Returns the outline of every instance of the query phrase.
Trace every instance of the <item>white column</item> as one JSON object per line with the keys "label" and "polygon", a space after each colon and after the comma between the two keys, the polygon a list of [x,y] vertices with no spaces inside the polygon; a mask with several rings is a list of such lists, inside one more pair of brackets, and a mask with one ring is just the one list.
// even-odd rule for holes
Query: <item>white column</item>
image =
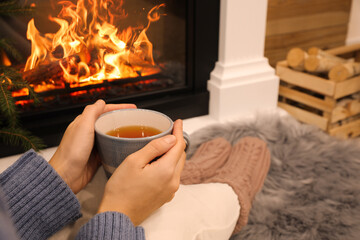
{"label": "white column", "polygon": [[346,44],[351,44],[360,43],[360,0],[352,0],[352,4],[351,9],[347,35]]}
{"label": "white column", "polygon": [[209,112],[210,116],[220,121],[246,114],[251,114],[266,109],[276,108],[277,102],[279,80],[275,73],[274,69],[268,64],[268,60],[264,56],[264,47],[266,26],[267,0],[258,0],[254,1],[244,0],[221,0],[220,15],[219,58],[208,82],[208,89],[210,93],[210,103]]}

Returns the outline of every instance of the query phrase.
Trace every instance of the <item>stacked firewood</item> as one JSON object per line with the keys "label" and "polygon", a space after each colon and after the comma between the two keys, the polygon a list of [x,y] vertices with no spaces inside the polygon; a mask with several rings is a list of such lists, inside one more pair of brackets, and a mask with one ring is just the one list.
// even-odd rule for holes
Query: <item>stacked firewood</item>
{"label": "stacked firewood", "polygon": [[314,47],[304,50],[300,48],[293,48],[288,51],[286,60],[278,62],[276,66],[276,72],[280,79],[278,106],[284,109],[299,120],[306,123],[315,125],[329,133],[330,135],[345,138],[360,136],[360,44],[353,44],[326,50]]}
{"label": "stacked firewood", "polygon": [[301,71],[305,71],[309,73],[318,74],[327,74],[328,79],[336,82],[340,82],[360,74],[360,61],[353,58],[347,59],[334,55],[328,52],[316,47],[311,47],[306,51],[300,48],[293,48],[288,51],[287,56],[287,62],[290,67],[296,70]]}

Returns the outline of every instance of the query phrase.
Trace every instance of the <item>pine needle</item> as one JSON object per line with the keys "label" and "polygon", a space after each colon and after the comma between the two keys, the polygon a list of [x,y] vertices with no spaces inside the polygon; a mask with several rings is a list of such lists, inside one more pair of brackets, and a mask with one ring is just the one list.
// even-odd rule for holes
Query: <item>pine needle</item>
{"label": "pine needle", "polygon": [[[18,113],[14,98],[12,96],[12,91],[27,88],[29,93],[29,99],[33,99],[35,103],[39,102],[32,87],[27,82],[23,80],[21,73],[14,68],[0,65],[0,141],[8,145],[16,146],[20,146],[25,150],[33,149],[36,151],[45,147],[43,141],[39,138],[33,135],[28,131],[20,126],[18,118]],[[35,8],[27,5],[21,4],[19,0],[0,1],[0,16],[30,15],[34,12]],[[0,40],[0,50],[4,51],[15,60],[21,61],[22,57],[20,53],[11,43],[8,39],[2,38]]]}
{"label": "pine needle", "polygon": [[0,15],[6,16],[21,15],[30,15],[34,13],[34,9],[36,8],[27,5],[23,6],[20,5],[18,0],[14,0],[10,1],[4,1],[0,3]]}
{"label": "pine needle", "polygon": [[4,50],[5,52],[18,61],[20,61],[24,58],[23,57],[19,51],[9,42],[9,40],[8,40],[4,38],[0,39],[0,48]]}
{"label": "pine needle", "polygon": [[13,127],[17,125],[18,121],[18,114],[16,110],[16,106],[13,98],[9,89],[11,89],[9,87],[10,83],[8,78],[3,74],[1,75],[0,76],[0,109],[1,115],[3,115],[7,121],[9,126]]}
{"label": "pine needle", "polygon": [[25,88],[27,88],[29,93],[29,99],[34,100],[34,104],[36,104],[40,103],[40,102],[35,92],[28,82],[27,82],[22,78],[22,74],[15,69],[10,67],[1,67],[0,65],[0,74],[3,70],[5,76],[9,78],[11,81],[11,86],[10,84],[11,90],[19,90]]}
{"label": "pine needle", "polygon": [[34,149],[35,151],[39,151],[39,150],[44,148],[46,146],[45,145],[41,139],[37,137],[32,135],[29,131],[19,128],[4,128],[0,129],[0,138],[5,144],[15,146],[20,146],[26,151],[30,149]]}

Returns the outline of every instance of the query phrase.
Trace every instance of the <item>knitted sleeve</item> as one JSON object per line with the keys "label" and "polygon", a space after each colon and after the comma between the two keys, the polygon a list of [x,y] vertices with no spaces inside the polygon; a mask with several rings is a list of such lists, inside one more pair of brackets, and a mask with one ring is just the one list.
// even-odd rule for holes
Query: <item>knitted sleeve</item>
{"label": "knitted sleeve", "polygon": [[125,215],[121,213],[117,212],[105,212],[96,215],[88,222],[83,226],[81,228],[76,238],[78,240],[120,240],[124,239],[129,240],[145,240],[144,228],[140,227],[134,227],[130,219]]}
{"label": "knitted sleeve", "polygon": [[22,239],[35,239],[39,240],[48,238],[67,224],[74,221],[80,217],[80,205],[76,197],[67,185],[50,165],[40,156],[31,150],[23,155],[11,166],[0,175],[0,184],[3,190],[8,206],[11,217],[17,231],[18,236]]}
{"label": "knitted sleeve", "polygon": [[0,190],[0,239],[13,240],[18,240],[18,237],[15,230],[9,215],[8,213],[8,209],[6,203],[5,198],[1,189]]}

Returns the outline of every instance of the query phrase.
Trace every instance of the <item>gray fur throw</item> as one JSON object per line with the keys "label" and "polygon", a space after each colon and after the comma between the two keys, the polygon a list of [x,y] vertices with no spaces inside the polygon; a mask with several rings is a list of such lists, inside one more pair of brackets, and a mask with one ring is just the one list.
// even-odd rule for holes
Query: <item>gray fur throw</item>
{"label": "gray fur throw", "polygon": [[262,189],[255,197],[247,226],[242,229],[240,233],[232,237],[231,240],[242,240],[246,239],[253,240],[310,240],[315,239],[340,240],[360,239],[360,139],[342,140],[331,137],[315,127],[300,123],[289,116],[268,115],[264,116],[258,115],[255,121],[222,124],[209,126],[194,132],[191,136],[192,145],[189,150],[188,159],[202,143],[216,137],[223,137],[233,144],[245,136],[256,136],[266,141],[271,152],[271,167]]}

